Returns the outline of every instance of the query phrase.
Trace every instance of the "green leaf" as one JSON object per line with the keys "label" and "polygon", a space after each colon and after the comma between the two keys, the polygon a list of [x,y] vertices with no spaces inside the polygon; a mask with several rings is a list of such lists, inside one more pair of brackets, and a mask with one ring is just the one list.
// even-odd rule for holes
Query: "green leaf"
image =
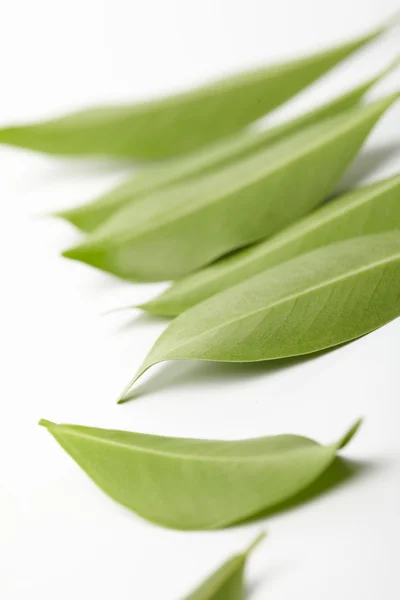
{"label": "green leaf", "polygon": [[400,95],[395,94],[360,108],[350,110],[338,116],[325,120],[214,173],[172,187],[163,192],[148,196],[121,210],[77,247],[66,251],[65,256],[84,262],[124,278],[136,281],[154,281],[180,278],[231,251],[258,241],[277,232],[309,212],[330,193],[378,120]]}
{"label": "green leaf", "polygon": [[0,131],[0,142],[48,153],[62,155],[103,155],[149,159],[169,157],[189,152],[210,142],[230,135],[274,109],[312,83],[340,62],[384,33],[392,25],[386,25],[365,36],[325,51],[300,59],[251,71],[218,81],[200,88],[163,99],[134,105],[111,106],[87,110],[42,123],[7,128]]}
{"label": "green leaf", "polygon": [[358,236],[392,230],[396,228],[400,229],[400,174],[358,189],[330,202],[270,239],[249,248],[240,251],[174,283],[161,295],[138,307],[154,314],[166,316],[175,316],[215,294],[267,269],[299,255],[334,242]]}
{"label": "green leaf", "polygon": [[265,532],[261,532],[246,551],[230,558],[210,576],[193,592],[184,600],[244,600],[244,569],[249,556],[255,548],[265,537]]}
{"label": "green leaf", "polygon": [[309,439],[292,434],[235,441],[206,440],[164,437],[123,431],[109,430],[72,425],[61,425],[42,420],[40,422],[102,490],[112,498],[150,521],[169,527],[184,530],[201,530],[221,528],[251,517],[294,496],[312,484],[333,462],[337,453],[351,438],[358,428],[359,422],[337,443],[322,446]]}
{"label": "green leaf", "polygon": [[60,212],[56,215],[69,221],[83,231],[92,232],[108,219],[121,207],[146,195],[202,174],[213,171],[253,152],[269,145],[312,124],[356,106],[367,92],[374,85],[398,65],[398,59],[379,75],[341,95],[315,109],[287,122],[260,132],[247,130],[225,140],[215,143],[188,156],[170,161],[165,165],[148,167],[90,203]]}
{"label": "green leaf", "polygon": [[194,306],[173,320],[151,349],[134,380],[124,389],[124,395],[131,386],[150,366],[166,360],[194,359],[231,362],[246,362],[277,359],[312,353],[350,341],[370,332],[400,316],[400,231],[358,237],[329,245],[300,256],[252,277]]}

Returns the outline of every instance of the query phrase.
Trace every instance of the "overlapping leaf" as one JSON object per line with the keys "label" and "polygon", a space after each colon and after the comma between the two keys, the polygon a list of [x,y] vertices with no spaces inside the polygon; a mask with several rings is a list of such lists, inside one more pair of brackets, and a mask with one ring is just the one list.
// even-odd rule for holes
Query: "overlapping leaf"
{"label": "overlapping leaf", "polygon": [[323,121],[216,172],[170,188],[163,192],[148,196],[119,211],[103,226],[97,230],[81,245],[65,252],[65,256],[84,262],[127,279],[138,281],[154,281],[180,278],[233,250],[270,236],[309,212],[332,190],[378,120],[399,96],[395,94],[363,107],[351,110]]}
{"label": "overlapping leaf", "polygon": [[332,244],[307,253],[252,277],[198,304],[173,320],[151,349],[134,380],[125,391],[151,366],[166,360],[194,359],[233,362],[243,362],[269,360],[307,354],[338,345],[366,334],[400,316],[400,231],[364,236]]}
{"label": "overlapping leaf", "polygon": [[140,306],[142,309],[158,315],[175,316],[213,295],[280,263],[324,245],[362,235],[382,232],[396,228],[400,229],[400,174],[358,189],[344,195],[325,205],[272,238],[235,254],[172,284],[167,290],[158,297]]}
{"label": "overlapping leaf", "polygon": [[69,221],[83,231],[92,232],[108,219],[114,213],[121,207],[146,195],[202,174],[213,171],[253,152],[269,145],[312,124],[356,106],[369,89],[397,65],[397,60],[379,75],[327,103],[294,119],[264,131],[256,132],[247,130],[225,140],[218,142],[185,157],[169,161],[166,165],[147,167],[97,199],[87,204],[57,213],[57,215]]}
{"label": "overlapping leaf", "polygon": [[58,155],[108,155],[149,159],[172,156],[189,152],[210,142],[228,136],[272,110],[316,80],[341,61],[376,38],[387,29],[386,25],[365,36],[329,50],[301,59],[257,70],[222,80],[199,89],[163,99],[132,106],[111,106],[83,111],[43,123],[12,127],[0,130],[0,142]]}
{"label": "overlapping leaf", "polygon": [[262,541],[265,536],[263,531],[254,541],[245,552],[235,555],[228,560],[210,576],[193,592],[184,600],[244,600],[244,571],[247,560],[257,545]]}
{"label": "overlapping leaf", "polygon": [[293,435],[285,435],[234,441],[224,441],[174,438],[70,425],[60,425],[45,421],[40,422],[98,486],[112,498],[148,520],[170,527],[183,530],[220,528],[250,517],[293,497],[313,483],[333,462],[337,451],[346,445],[358,428],[358,422],[338,443],[322,446],[307,438]]}

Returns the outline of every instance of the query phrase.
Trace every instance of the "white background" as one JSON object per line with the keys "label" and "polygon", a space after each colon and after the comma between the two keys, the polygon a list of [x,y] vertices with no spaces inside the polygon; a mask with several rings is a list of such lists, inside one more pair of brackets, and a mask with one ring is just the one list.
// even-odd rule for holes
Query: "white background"
{"label": "white background", "polygon": [[[249,598],[280,600],[394,599],[399,597],[398,552],[400,533],[400,488],[399,383],[400,319],[364,339],[315,359],[277,369],[268,365],[249,367],[170,363],[152,371],[140,386],[141,396],[136,401],[117,407],[114,401],[166,323],[128,313],[100,316],[104,310],[150,298],[161,286],[132,286],[60,257],[60,251],[80,239],[71,226],[46,216],[49,212],[91,199],[128,173],[130,165],[95,161],[56,160],[4,147],[0,149],[1,369],[0,597],[6,600],[179,599],[211,569],[234,551],[239,550],[265,525],[271,536],[255,554],[248,569]],[[62,3],[49,0],[4,0],[0,13],[1,124],[29,120],[96,103],[143,98],[178,89],[233,70],[318,49],[367,30],[399,8],[399,0],[281,0],[269,3],[264,0],[71,0]],[[56,421],[182,436],[236,438],[287,432],[309,435],[322,442],[330,442],[361,414],[367,421],[344,455],[352,461],[356,476],[312,502],[260,522],[213,533],[180,533],[151,525],[105,497],[37,423],[41,417]],[[399,30],[341,67],[278,114],[276,118],[291,115],[375,73],[400,51]],[[394,173],[400,169],[400,105],[395,106],[381,122],[341,186]],[[373,97],[400,86],[398,72],[372,92]]]}

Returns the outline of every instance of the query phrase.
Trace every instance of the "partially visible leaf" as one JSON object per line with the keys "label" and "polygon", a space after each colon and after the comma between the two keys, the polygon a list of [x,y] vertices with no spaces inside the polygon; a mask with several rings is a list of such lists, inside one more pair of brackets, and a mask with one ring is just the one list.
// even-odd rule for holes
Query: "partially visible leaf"
{"label": "partially visible leaf", "polygon": [[358,428],[359,422],[338,442],[323,447],[308,438],[292,435],[284,435],[235,441],[206,440],[165,437],[123,431],[109,430],[72,425],[59,425],[42,419],[41,423],[99,487],[113,499],[149,520],[168,527],[184,530],[201,530],[221,528],[251,517],[270,507],[274,507],[294,496],[312,484],[334,461],[337,451],[348,443]]}
{"label": "partially visible leaf", "polygon": [[265,538],[265,532],[262,532],[253,542],[245,552],[233,556],[222,565],[195,590],[184,600],[244,600],[244,570],[247,560],[254,549]]}
{"label": "partially visible leaf", "polygon": [[173,320],[151,349],[134,380],[125,388],[124,395],[136,380],[151,366],[166,360],[193,359],[232,362],[246,362],[277,359],[312,353],[350,341],[370,332],[400,316],[400,231],[358,237],[329,245],[300,256],[252,277],[211,297],[183,313]]}
{"label": "partially visible leaf", "polygon": [[147,167],[108,192],[90,203],[57,213],[59,217],[66,219],[82,230],[88,232],[94,231],[121,207],[143,196],[168,187],[174,184],[217,169],[269,145],[312,124],[356,106],[371,87],[398,65],[398,61],[395,61],[379,75],[324,104],[319,107],[292,120],[260,132],[247,130],[225,140],[215,143],[188,156],[170,161],[160,166]]}
{"label": "partially visible leaf", "polygon": [[175,316],[213,295],[267,269],[313,249],[338,241],[358,236],[392,230],[396,228],[400,229],[400,174],[358,189],[330,202],[270,239],[257,245],[244,249],[189,276],[172,284],[163,294],[138,307],[154,314],[169,316]]}
{"label": "partially visible leaf", "polygon": [[103,155],[129,157],[144,159],[162,158],[182,154],[234,133],[272,110],[302,90],[350,55],[377,38],[390,27],[385,25],[365,36],[325,51],[300,59],[251,71],[218,81],[198,89],[162,99],[130,106],[112,106],[88,110],[42,123],[11,127],[0,130],[0,143],[13,145],[53,154],[66,155]]}
{"label": "partially visible leaf", "polygon": [[395,94],[360,108],[354,109],[325,120],[214,173],[172,187],[163,192],[148,196],[120,210],[78,247],[66,251],[64,255],[128,279],[139,281],[178,279],[231,251],[270,236],[312,210],[332,190],[378,120],[399,96]]}

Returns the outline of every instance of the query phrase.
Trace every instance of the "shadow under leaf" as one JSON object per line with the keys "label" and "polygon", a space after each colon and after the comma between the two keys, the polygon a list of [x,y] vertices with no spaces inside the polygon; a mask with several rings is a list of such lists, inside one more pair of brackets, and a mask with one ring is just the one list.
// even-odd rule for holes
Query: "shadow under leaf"
{"label": "shadow under leaf", "polygon": [[376,462],[357,461],[336,457],[331,465],[316,481],[294,497],[290,499],[242,521],[235,525],[249,523],[256,520],[269,518],[278,514],[284,513],[294,509],[306,503],[312,502],[323,496],[334,489],[338,488],[356,479],[377,468]]}
{"label": "shadow under leaf", "polygon": [[375,148],[369,148],[364,150],[356,158],[343,176],[335,193],[335,196],[348,191],[353,188],[361,184],[368,177],[372,175],[393,156],[399,153],[399,144],[394,142],[392,143],[378,146]]}
{"label": "shadow under leaf", "polygon": [[[126,321],[116,327],[116,333],[124,333],[131,330],[137,331],[140,327],[144,327],[148,329],[152,327],[157,327],[161,324],[167,326],[171,322],[170,318],[157,315],[153,315],[143,312],[133,316],[129,316]],[[110,314],[114,314],[136,310],[127,306],[122,308],[105,312],[103,316],[107,316]]]}
{"label": "shadow under leaf", "polygon": [[260,574],[245,585],[245,598],[250,600],[254,596],[269,582],[274,579],[275,576],[279,574],[286,569],[282,565],[274,565],[273,569],[270,566],[264,574]]}
{"label": "shadow under leaf", "polygon": [[326,354],[334,352],[344,346],[357,340],[353,340],[344,344],[317,352],[295,357],[246,363],[191,360],[169,361],[160,367],[159,371],[151,375],[149,379],[143,383],[136,384],[134,388],[126,394],[120,403],[124,403],[168,388],[176,389],[211,383],[214,385],[225,384],[229,381],[242,381],[250,378],[271,376],[287,369],[292,369],[318,359]]}

